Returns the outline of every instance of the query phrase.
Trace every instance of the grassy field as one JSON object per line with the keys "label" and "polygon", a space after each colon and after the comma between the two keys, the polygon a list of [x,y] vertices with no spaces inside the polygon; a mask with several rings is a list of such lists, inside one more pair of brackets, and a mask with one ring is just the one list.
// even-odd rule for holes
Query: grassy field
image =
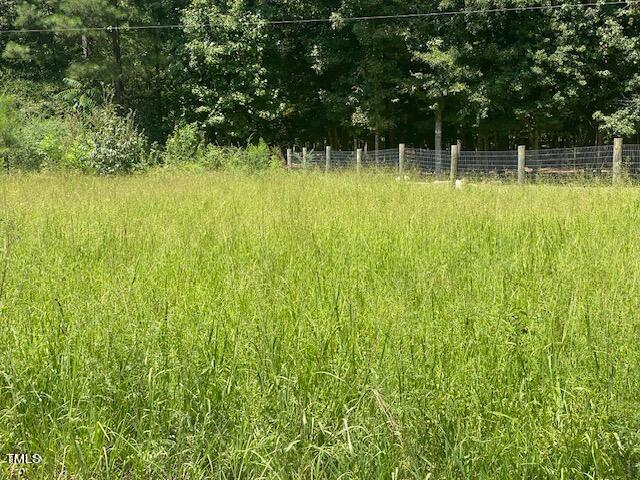
{"label": "grassy field", "polygon": [[0,179],[0,474],[20,478],[6,462],[6,453],[40,453],[45,462],[25,467],[28,478],[65,479],[295,479],[638,478],[640,471],[640,192],[637,188],[470,186],[460,192],[441,185],[406,184],[383,178],[272,174],[262,177],[221,174],[185,174],[106,179],[88,177],[26,176]]}

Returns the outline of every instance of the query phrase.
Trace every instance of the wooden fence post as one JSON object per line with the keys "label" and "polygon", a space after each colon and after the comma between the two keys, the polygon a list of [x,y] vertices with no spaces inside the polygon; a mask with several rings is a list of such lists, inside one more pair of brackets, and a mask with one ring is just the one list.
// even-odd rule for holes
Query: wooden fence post
{"label": "wooden fence post", "polygon": [[357,149],[356,154],[356,170],[358,174],[361,174],[362,168],[362,153],[363,153],[362,149]]}
{"label": "wooden fence post", "polygon": [[406,148],[405,144],[400,144],[399,147],[399,175],[403,175],[404,171]]}
{"label": "wooden fence post", "polygon": [[623,146],[623,138],[614,138],[613,163],[613,167],[612,171],[613,177],[613,183],[617,184],[621,181],[622,175]]}
{"label": "wooden fence post", "polygon": [[435,137],[435,159],[434,172],[437,177],[440,177],[443,173],[442,163],[443,159],[442,136],[442,113],[441,104],[438,105],[436,112]]}
{"label": "wooden fence post", "polygon": [[459,138],[457,141],[457,147],[456,166],[456,176],[457,178],[458,169],[462,151],[462,142]]}
{"label": "wooden fence post", "polygon": [[455,183],[457,179],[458,169],[458,162],[459,156],[458,145],[451,145],[451,164],[450,179],[451,183]]}
{"label": "wooden fence post", "polygon": [[305,169],[307,168],[308,158],[307,160],[308,152],[307,147],[303,147],[302,152],[302,165],[303,169]]}
{"label": "wooden fence post", "polygon": [[331,150],[332,150],[331,146],[327,146],[326,149],[326,158],[325,173],[329,172],[331,163]]}
{"label": "wooden fence post", "polygon": [[518,146],[518,183],[523,184],[525,180],[525,170],[526,150],[526,146]]}
{"label": "wooden fence post", "polygon": [[288,148],[287,151],[287,169],[290,170],[292,169],[293,161],[293,153],[291,148]]}

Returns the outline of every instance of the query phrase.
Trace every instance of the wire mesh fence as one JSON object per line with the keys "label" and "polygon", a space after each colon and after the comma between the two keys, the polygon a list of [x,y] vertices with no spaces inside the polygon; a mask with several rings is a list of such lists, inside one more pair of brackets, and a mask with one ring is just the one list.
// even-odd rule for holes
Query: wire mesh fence
{"label": "wire mesh fence", "polygon": [[632,177],[636,178],[640,178],[640,145],[623,145],[623,165],[626,166],[627,170]]}
{"label": "wire mesh fence", "polygon": [[570,176],[580,175],[594,177],[606,177],[612,175],[613,161],[613,146],[608,145],[604,146],[541,150],[535,150],[527,153],[527,172],[539,175]]}
{"label": "wire mesh fence", "polygon": [[385,150],[373,151],[363,152],[363,159],[362,164],[364,168],[382,169],[389,170],[397,169],[399,164],[400,156],[398,149],[383,149]]}
{"label": "wire mesh fence", "polygon": [[[327,159],[327,151],[309,150],[305,156],[300,152],[293,152],[294,167],[299,168],[305,166],[313,169],[328,170],[336,170],[355,169],[357,165],[357,152],[353,151],[348,151],[332,150]],[[396,149],[387,149],[377,151],[361,152],[361,164],[363,168],[397,169],[399,164],[399,151]]]}
{"label": "wire mesh fence", "polygon": [[338,170],[348,169],[353,168],[356,164],[356,152],[350,151],[331,151],[330,158],[329,169]]}
{"label": "wire mesh fence", "polygon": [[410,149],[412,148],[406,150],[406,166],[409,171],[434,175],[449,171],[450,167],[450,155],[448,155],[446,151],[439,151],[424,149]]}
{"label": "wire mesh fence", "polygon": [[[614,149],[613,145],[531,150],[526,150],[524,174],[530,180],[574,178],[578,177],[607,179],[613,176]],[[433,177],[449,175],[451,167],[451,152],[446,150],[439,151],[419,148],[407,148],[402,162],[399,149],[389,149],[374,151],[361,151],[359,167],[364,170],[377,170]],[[457,177],[481,177],[516,178],[518,174],[518,154],[517,150],[501,151],[462,151],[458,155]],[[294,161],[297,166],[333,171],[338,171],[358,168],[358,157],[355,151],[316,151],[310,150],[304,157],[301,152],[294,153]],[[640,145],[624,145],[622,153],[622,170],[631,178],[640,179]]]}

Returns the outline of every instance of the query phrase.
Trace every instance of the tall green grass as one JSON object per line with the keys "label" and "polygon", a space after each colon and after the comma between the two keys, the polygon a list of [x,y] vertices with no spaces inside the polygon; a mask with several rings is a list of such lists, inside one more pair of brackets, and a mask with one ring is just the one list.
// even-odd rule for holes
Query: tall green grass
{"label": "tall green grass", "polygon": [[0,186],[0,451],[43,454],[43,465],[26,467],[29,478],[102,479],[206,479],[241,478],[388,479],[637,478],[640,472],[640,190],[634,188],[479,185],[458,192],[446,186],[401,183],[386,178],[273,174],[262,176],[219,174],[142,176],[127,178],[40,176],[3,177]]}

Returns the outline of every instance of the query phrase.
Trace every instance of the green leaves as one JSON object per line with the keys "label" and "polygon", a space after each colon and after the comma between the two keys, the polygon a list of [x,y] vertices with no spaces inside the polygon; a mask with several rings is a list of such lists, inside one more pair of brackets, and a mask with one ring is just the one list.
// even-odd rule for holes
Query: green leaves
{"label": "green leaves", "polygon": [[[271,144],[333,144],[335,148],[352,148],[354,139],[372,144],[374,136],[381,138],[383,146],[394,146],[400,141],[433,147],[434,110],[442,109],[444,144],[461,139],[468,148],[506,149],[527,141],[535,146],[593,144],[604,134],[634,135],[638,131],[637,98],[640,92],[634,80],[640,66],[640,17],[635,9],[604,5],[593,7],[568,6],[546,10],[478,12],[482,9],[532,5],[527,0],[489,2],[473,0],[463,5],[457,2],[358,0],[293,0],[281,3],[262,0],[95,0],[0,0],[0,28],[83,28],[119,26],[118,30],[59,31],[54,33],[0,35],[0,66],[15,77],[57,83],[71,110],[91,110],[98,99],[91,93],[109,85],[124,110],[131,108],[152,139],[163,143],[177,124],[198,122],[206,126],[206,141],[237,145],[261,136]],[[470,13],[418,18],[352,20],[361,17],[466,10]],[[327,23],[269,24],[271,20],[328,19]],[[126,26],[179,25],[185,28],[126,30]],[[65,77],[81,83],[83,90],[64,84]]]}
{"label": "green leaves", "polygon": [[106,108],[96,115],[96,126],[93,138],[93,148],[89,155],[89,165],[99,174],[104,175],[132,173],[145,167],[147,158],[148,145],[146,137],[138,131],[134,123],[134,119],[131,113],[124,117],[119,116],[112,108]]}
{"label": "green leaves", "polygon": [[103,99],[102,89],[88,86],[82,82],[71,78],[64,78],[64,82],[67,88],[58,94],[58,97],[68,103],[75,111],[82,112],[87,112],[93,110],[101,104]]}
{"label": "green leaves", "polygon": [[185,10],[183,18],[187,37],[186,51],[189,56],[190,75],[189,84],[197,102],[196,110],[206,124],[213,128],[219,138],[232,142],[245,139],[257,132],[268,122],[273,120],[283,113],[277,90],[270,87],[265,66],[265,52],[268,39],[264,23],[259,16],[243,8],[241,2],[235,2],[225,10],[208,2],[196,0]]}

